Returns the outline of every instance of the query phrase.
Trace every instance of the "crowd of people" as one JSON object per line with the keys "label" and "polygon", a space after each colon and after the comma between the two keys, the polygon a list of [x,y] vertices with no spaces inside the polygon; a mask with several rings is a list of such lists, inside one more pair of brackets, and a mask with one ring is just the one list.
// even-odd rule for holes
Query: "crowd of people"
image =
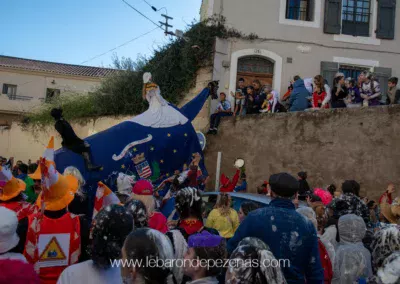
{"label": "crowd of people", "polygon": [[235,102],[233,106],[225,93],[220,93],[220,101],[215,112],[211,115],[209,134],[216,134],[221,117],[228,116],[243,116],[248,114],[265,113],[291,112],[333,108],[351,108],[384,105],[400,104],[400,89],[397,88],[398,78],[395,77],[389,78],[387,93],[383,94],[381,90],[380,84],[376,79],[373,74],[367,71],[362,71],[357,78],[346,78],[344,74],[339,72],[335,76],[331,86],[321,75],[310,78],[303,79],[299,76],[295,76],[291,82],[287,92],[281,96],[278,91],[272,89],[270,84],[262,85],[260,81],[256,78],[249,86],[242,77],[239,80],[236,92],[230,94]]}
{"label": "crowd of people", "polygon": [[85,181],[77,168],[69,167],[61,174],[55,170],[56,166],[53,160],[40,159],[36,170],[28,173],[26,164],[18,163],[12,168],[12,161],[5,160],[0,167],[0,283],[231,283],[400,283],[400,197],[395,198],[396,188],[391,183],[378,201],[360,196],[360,185],[354,180],[345,181],[339,190],[332,184],[325,189],[309,187],[307,172],[299,172],[297,178],[285,173],[274,174],[258,188],[259,195],[269,196],[269,205],[244,201],[237,212],[232,206],[231,192],[236,191],[239,178],[245,183],[245,171],[238,169],[231,181],[227,176],[213,208],[207,210],[196,178],[199,162],[198,154],[186,172],[178,172],[158,186],[143,178],[137,181],[121,174],[117,182],[118,191],[114,194],[106,184],[99,182],[92,213],[84,189]]}

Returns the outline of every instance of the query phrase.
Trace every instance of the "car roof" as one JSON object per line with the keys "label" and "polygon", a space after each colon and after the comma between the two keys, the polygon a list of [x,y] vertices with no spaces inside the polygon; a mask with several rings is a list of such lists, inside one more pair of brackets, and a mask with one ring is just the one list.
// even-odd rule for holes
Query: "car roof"
{"label": "car roof", "polygon": [[[234,197],[256,202],[265,204],[269,204],[271,200],[271,197],[264,195],[260,194],[248,193],[244,193],[228,192],[228,195],[229,193],[231,197]],[[203,191],[202,196],[216,196],[220,194],[220,192],[214,192],[216,191],[212,192],[204,192]],[[302,207],[308,207],[307,203],[303,201],[299,201],[299,206]]]}

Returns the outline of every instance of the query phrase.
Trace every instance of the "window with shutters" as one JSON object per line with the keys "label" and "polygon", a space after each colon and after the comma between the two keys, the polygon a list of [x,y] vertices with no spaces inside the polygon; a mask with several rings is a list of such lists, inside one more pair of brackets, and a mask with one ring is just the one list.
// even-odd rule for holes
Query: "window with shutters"
{"label": "window with shutters", "polygon": [[334,34],[334,41],[372,45],[381,45],[381,39],[394,39],[396,22],[396,0],[381,0],[377,1],[371,0],[325,0],[324,15],[324,32],[328,34]]}
{"label": "window with shutters", "polygon": [[370,34],[370,20],[371,0],[343,0],[342,11],[342,34],[350,35],[355,36],[363,36],[368,37]]}
{"label": "window with shutters", "polygon": [[3,88],[2,93],[3,94],[9,95],[8,96],[10,100],[15,100],[17,95],[17,85],[5,84],[3,84]]}
{"label": "window with shutters", "polygon": [[307,21],[311,21],[313,20],[313,16],[312,1],[310,0],[286,0],[286,19],[295,20]]}

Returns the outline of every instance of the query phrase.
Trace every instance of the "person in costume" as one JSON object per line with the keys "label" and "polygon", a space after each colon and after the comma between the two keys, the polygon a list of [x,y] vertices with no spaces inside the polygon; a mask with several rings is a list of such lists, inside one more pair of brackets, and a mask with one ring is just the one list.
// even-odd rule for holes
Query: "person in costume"
{"label": "person in costume", "polygon": [[54,163],[49,163],[45,159],[41,159],[40,165],[43,183],[43,190],[40,194],[37,200],[37,205],[41,211],[21,220],[19,225],[20,233],[20,238],[25,245],[24,254],[29,263],[34,264],[37,271],[40,277],[41,283],[55,283],[62,272],[68,266],[84,260],[88,259],[86,251],[89,237],[89,228],[87,220],[84,216],[78,216],[68,212],[67,207],[72,201],[79,186],[77,178],[70,175],[64,176],[56,171]]}
{"label": "person in costume", "polygon": [[[125,240],[122,250],[122,261],[132,261],[135,263],[161,263],[159,261],[166,263],[174,258],[173,248],[171,243],[167,237],[158,231],[150,228],[140,228],[130,233]],[[123,283],[131,284],[134,283],[159,283],[172,284],[174,283],[172,267],[168,265],[155,265],[152,267],[149,265],[123,265],[121,268],[121,274],[123,279]]]}
{"label": "person in costume", "polygon": [[60,108],[55,108],[51,110],[51,115],[56,122],[55,124],[55,128],[62,138],[62,146],[73,152],[78,154],[82,156],[85,162],[86,166],[89,171],[97,171],[101,169],[101,166],[93,164],[90,155],[90,145],[86,142],[77,136],[69,122],[64,119],[63,114],[63,110]]}
{"label": "person in costume", "polygon": [[[0,207],[0,260],[8,259],[17,260],[27,263],[26,259],[22,253],[22,250],[18,251],[19,238],[17,234],[18,220],[15,212],[4,207]],[[5,283],[3,282],[0,281],[0,283]]]}
{"label": "person in costume", "polygon": [[221,185],[220,188],[220,192],[233,192],[239,180],[241,171],[238,169],[237,169],[234,176],[233,175],[232,181],[223,173],[221,174],[220,181]]}
{"label": "person in costume", "polygon": [[226,258],[226,242],[222,236],[214,235],[207,231],[200,232],[202,233],[197,233],[189,237],[188,242],[188,246],[189,248],[184,258],[185,262],[184,274],[193,280],[187,284],[215,284],[219,283],[217,276],[222,272],[222,266],[214,265],[220,262],[223,263]]}
{"label": "person in costume", "polygon": [[17,216],[18,220],[20,220],[26,217],[31,214],[35,212],[35,206],[25,201],[23,193],[25,191],[26,187],[25,183],[21,180],[13,177],[11,172],[7,167],[0,166],[0,206],[7,208],[15,212]]}
{"label": "person in costume", "polygon": [[90,252],[91,259],[81,263],[70,266],[63,271],[56,284],[72,284],[79,283],[94,284],[121,283],[122,280],[119,266],[112,266],[113,261],[121,260],[121,250],[126,237],[133,230],[133,217],[124,207],[117,205],[111,205],[104,208],[97,214],[92,225]]}
{"label": "person in costume", "polygon": [[225,284],[255,284],[274,283],[285,284],[286,281],[280,267],[261,265],[247,265],[250,263],[269,263],[278,262],[266,244],[257,238],[247,238],[246,242],[242,241],[239,245],[233,252],[230,257],[229,266],[226,273]]}
{"label": "person in costume", "polygon": [[144,180],[139,180],[133,187],[132,192],[133,190],[132,199],[143,201],[142,202],[145,204],[149,220],[148,219],[148,224],[150,228],[158,230],[162,233],[166,233],[168,230],[166,217],[161,213],[156,210],[156,201],[153,195],[153,186],[150,181]]}
{"label": "person in costume", "polygon": [[24,181],[26,185],[26,189],[25,189],[24,193],[27,197],[26,201],[30,203],[34,203],[35,202],[37,197],[34,190],[34,181],[28,175],[28,165],[21,163],[18,167],[18,175],[15,177],[17,178]]}
{"label": "person in costume", "polygon": [[144,100],[146,100],[149,104],[148,110],[139,115],[135,116],[131,121],[139,124],[144,126],[156,128],[163,128],[186,124],[188,120],[183,114],[178,111],[167,102],[161,95],[160,89],[158,85],[154,83],[151,73],[146,72],[143,76],[143,82],[144,82],[142,95]]}
{"label": "person in costume", "polygon": [[[218,231],[214,229],[210,228],[204,226],[203,220],[202,209],[202,199],[198,189],[191,187],[187,187],[182,189],[177,193],[175,201],[175,207],[179,215],[179,219],[176,224],[176,228],[181,231],[182,234],[185,238],[187,240],[189,236],[194,235],[192,234],[200,233],[204,231],[208,231],[214,234],[218,235]],[[171,220],[170,225],[175,224]]]}
{"label": "person in costume", "polygon": [[220,193],[218,196],[217,201],[213,210],[209,214],[207,218],[206,225],[207,227],[216,229],[223,238],[229,239],[233,236],[235,232],[239,225],[239,219],[238,214],[235,210],[231,208],[231,198],[229,194],[225,193]]}

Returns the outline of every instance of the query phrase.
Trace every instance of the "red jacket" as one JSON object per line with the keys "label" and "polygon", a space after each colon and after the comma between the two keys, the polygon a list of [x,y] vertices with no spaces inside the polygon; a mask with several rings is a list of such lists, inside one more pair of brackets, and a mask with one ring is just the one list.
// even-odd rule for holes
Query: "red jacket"
{"label": "red jacket", "polygon": [[[325,91],[324,91],[319,94],[316,92],[313,93],[313,107],[316,108],[321,106],[323,101],[327,95]],[[323,107],[325,108],[329,108],[329,105],[327,104]]]}
{"label": "red jacket", "polygon": [[326,284],[330,284],[332,280],[333,276],[333,271],[332,264],[326,249],[320,239],[318,239],[318,244],[320,256],[321,263],[324,270],[324,283]]}
{"label": "red jacket", "polygon": [[220,180],[220,184],[221,184],[220,188],[220,192],[233,192],[238,182],[240,174],[240,170],[237,170],[231,182],[228,177],[225,176],[225,174],[222,174]]}

